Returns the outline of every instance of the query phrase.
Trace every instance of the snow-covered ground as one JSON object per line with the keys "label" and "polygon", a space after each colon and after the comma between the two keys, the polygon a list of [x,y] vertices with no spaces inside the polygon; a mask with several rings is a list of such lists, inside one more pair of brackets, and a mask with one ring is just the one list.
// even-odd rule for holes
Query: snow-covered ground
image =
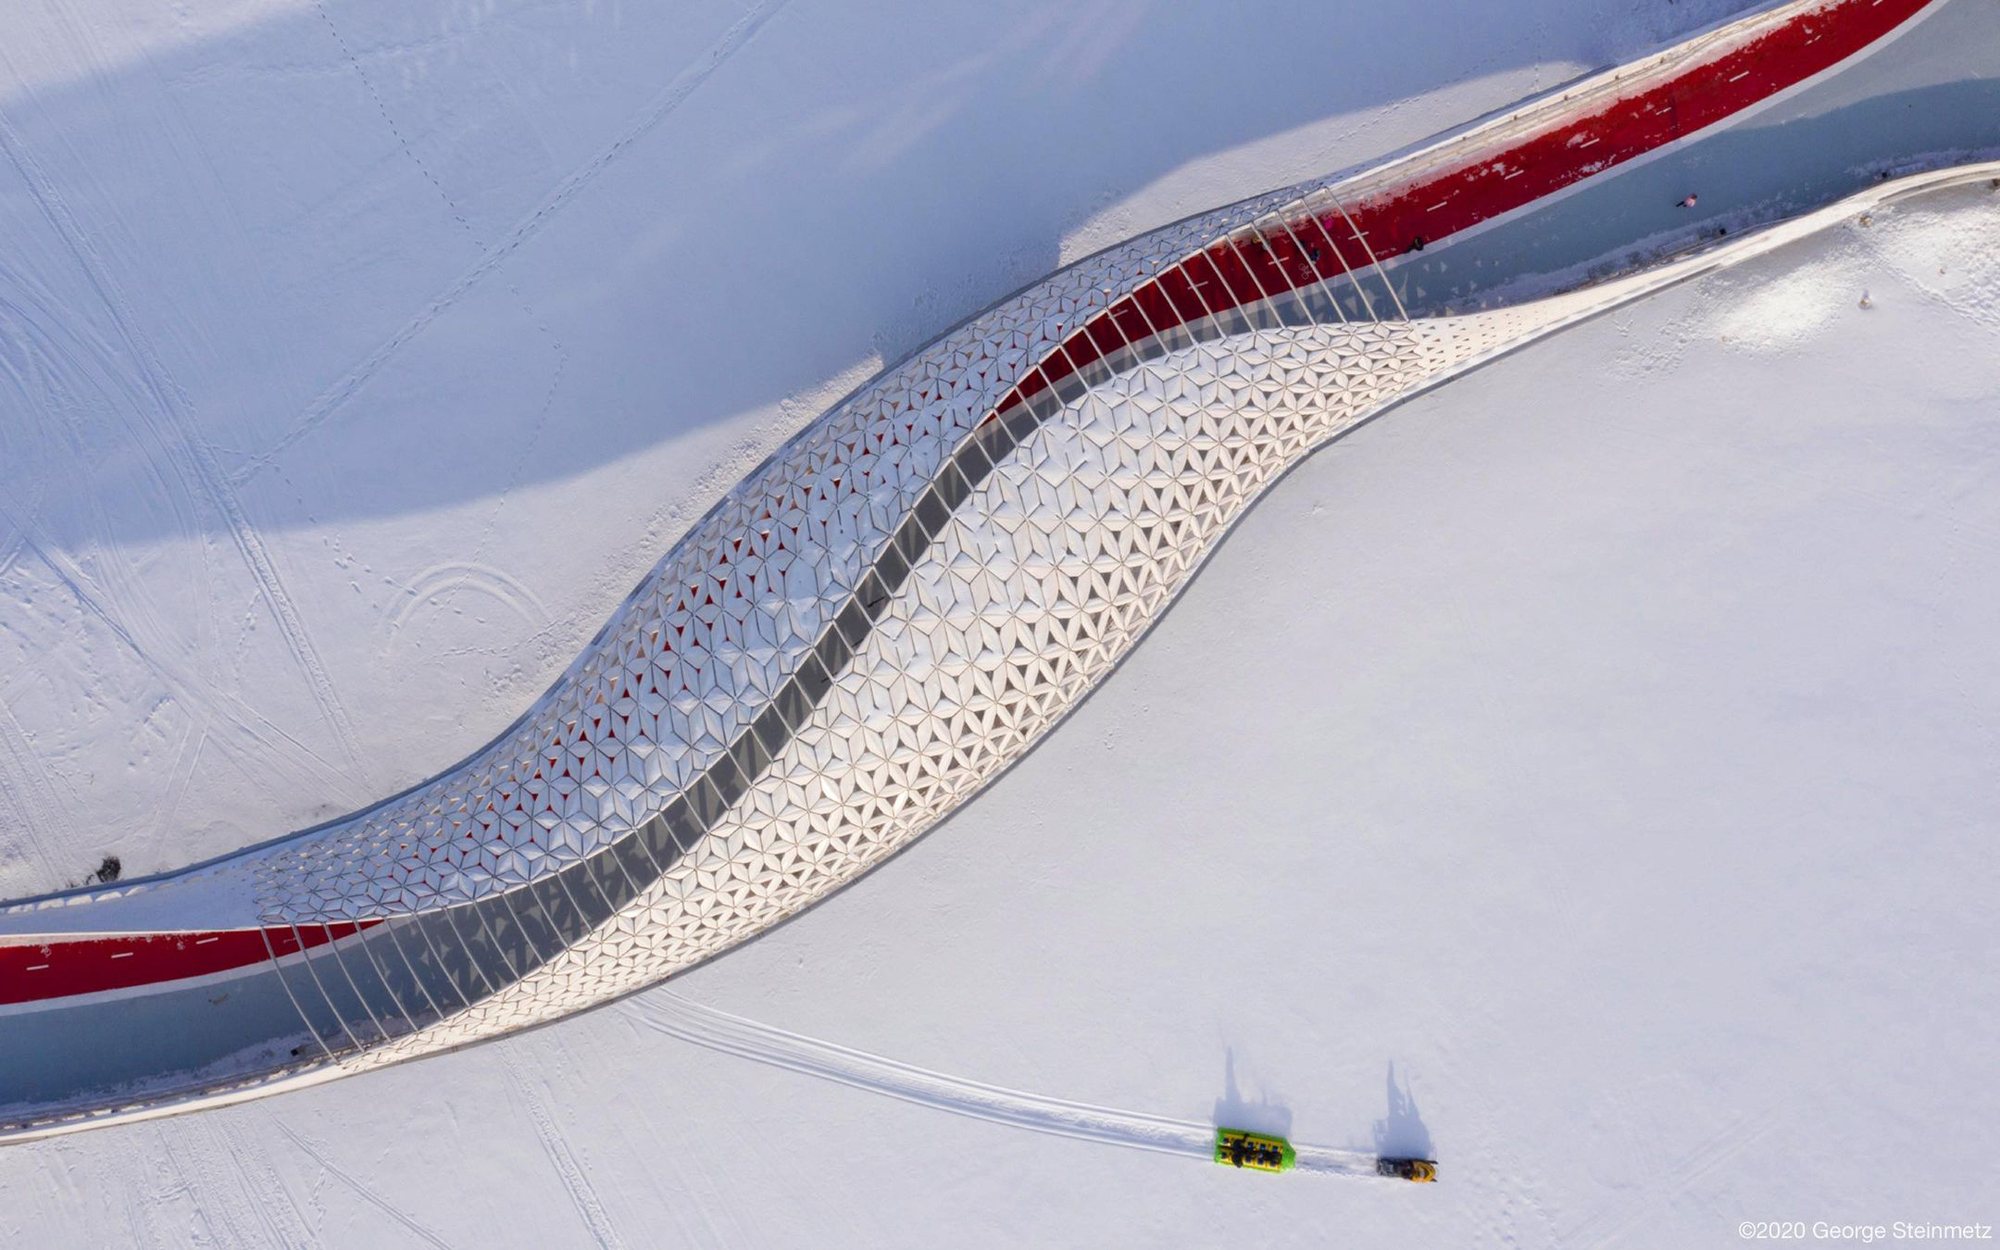
{"label": "snow-covered ground", "polygon": [[[1993,888],[2000,512],[2000,204],[1983,189],[1942,194],[1563,334],[1404,408],[1315,457],[1264,501],[1121,672],[1020,768],[912,851],[815,911],[671,986],[531,1036],[243,1108],[0,1151],[0,1237],[24,1244],[1199,1244],[1728,1244],[1742,1219],[1998,1221]],[[150,18],[78,4],[0,22],[0,896],[61,886],[116,852],[131,873],[171,867],[335,814],[437,770],[490,736],[549,682],[680,528],[769,448],[878,365],[1066,259],[1188,212],[1371,157],[1739,7],[1565,3],[1160,12],[1141,4],[1034,5],[1010,25],[921,5],[398,6],[325,0]],[[961,1078],[1160,1115],[1267,1125],[1322,1144],[1436,1150],[1447,1183],[1431,1188],[1252,1177],[996,1125],[690,1044],[686,1000]]]}
{"label": "snow-covered ground", "polygon": [[[1191,212],[1376,156],[1728,13],[1733,4],[1673,5],[1635,15],[1597,0],[1552,0],[1500,15],[1446,0],[1394,17],[1355,2],[1310,12],[1160,14],[1129,3],[1033,5],[1011,22],[922,4],[412,6],[338,1],[209,7],[157,24],[115,3],[13,11],[0,29],[0,162],[8,419],[0,423],[3,518],[0,748],[10,840],[0,893],[12,897],[70,883],[111,851],[130,873],[167,869],[344,812],[437,771],[485,741],[546,687],[658,554],[757,458],[878,366],[1068,259]],[[1449,37],[1412,45],[1404,27],[1449,24]]]}

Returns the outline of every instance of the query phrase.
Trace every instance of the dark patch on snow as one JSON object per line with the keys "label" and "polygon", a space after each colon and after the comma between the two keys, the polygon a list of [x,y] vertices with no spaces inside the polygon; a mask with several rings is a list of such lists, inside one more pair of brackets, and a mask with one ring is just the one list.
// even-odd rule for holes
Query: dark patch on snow
{"label": "dark patch on snow", "polygon": [[1399,1086],[1393,1061],[1388,1064],[1386,1083],[1388,1107],[1385,1117],[1374,1124],[1374,1138],[1377,1155],[1384,1157],[1434,1159],[1430,1133],[1422,1120],[1407,1080]]}

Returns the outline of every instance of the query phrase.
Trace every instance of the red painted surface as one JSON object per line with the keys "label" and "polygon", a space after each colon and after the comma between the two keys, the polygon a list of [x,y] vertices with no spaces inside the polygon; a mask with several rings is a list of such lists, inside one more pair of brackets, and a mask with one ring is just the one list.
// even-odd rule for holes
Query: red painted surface
{"label": "red painted surface", "polygon": [[[1338,210],[1288,221],[1284,231],[1252,234],[1196,252],[1073,330],[995,406],[996,416],[1105,356],[1171,328],[1257,300],[1368,269],[1373,264],[1446,238],[1714,124],[1859,52],[1920,12],[1934,0],[1834,0],[1645,88],[1611,100],[1498,151],[1487,151],[1408,183],[1357,199]],[[1369,294],[1379,302],[1389,299],[1379,282]],[[1394,308],[1376,308],[1376,317],[1394,314]]]}
{"label": "red painted surface", "polygon": [[[1448,237],[1708,126],[1842,61],[1910,19],[1934,0],[1832,0],[1748,41],[1496,151],[1492,150],[1319,215],[1296,218],[1271,234],[1250,233],[1191,255],[1065,334],[1001,401],[987,421],[1100,359],[1177,326],[1257,300],[1369,269],[1372,257],[1385,259]],[[275,928],[63,939],[32,945],[0,945],[0,1004],[19,1003],[190,978],[239,968],[350,936],[377,921]],[[551,795],[565,796],[606,762],[578,724],[572,746],[558,739],[533,778],[523,780],[518,794],[552,809]],[[453,818],[463,835],[426,854],[448,866],[495,859],[504,850],[517,803],[504,815],[490,805],[468,823]],[[688,686],[676,669],[705,648],[702,634],[716,622],[698,615],[693,636],[660,639],[650,672],[652,686]],[[848,493],[865,490],[873,462],[899,454],[903,441],[894,426],[846,449],[859,472],[849,476]],[[714,588],[692,585],[676,610],[712,605],[727,583],[718,578]],[[645,740],[659,732],[656,715],[624,717],[623,735]],[[787,549],[776,525],[756,535],[756,552]],[[779,498],[765,509],[765,521],[788,507],[807,508],[811,500]],[[1378,281],[1370,296],[1387,300]]]}
{"label": "red painted surface", "polygon": [[0,946],[0,1004],[20,1003],[165,982],[232,970],[317,947],[382,923],[379,919],[321,925],[308,925],[206,932],[150,934],[48,940],[37,944]]}

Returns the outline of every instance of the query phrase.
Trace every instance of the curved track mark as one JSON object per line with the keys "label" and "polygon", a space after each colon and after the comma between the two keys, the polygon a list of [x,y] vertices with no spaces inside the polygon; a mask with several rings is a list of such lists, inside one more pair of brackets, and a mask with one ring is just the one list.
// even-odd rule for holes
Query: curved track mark
{"label": "curved track mark", "polygon": [[[1080,1103],[951,1076],[882,1056],[801,1035],[705,1006],[669,989],[632,1000],[626,1009],[648,1028],[702,1047],[937,1110],[1055,1136],[1209,1161],[1213,1160],[1215,1125]],[[1372,1178],[1376,1175],[1373,1154],[1329,1147],[1295,1144],[1300,1172]]]}

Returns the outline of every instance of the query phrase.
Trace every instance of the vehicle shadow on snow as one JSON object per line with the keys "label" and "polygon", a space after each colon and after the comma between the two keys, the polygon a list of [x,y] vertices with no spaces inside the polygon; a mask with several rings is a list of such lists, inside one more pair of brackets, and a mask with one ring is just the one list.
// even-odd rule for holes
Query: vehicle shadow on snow
{"label": "vehicle shadow on snow", "polygon": [[1417,1104],[1406,1080],[1399,1086],[1394,1061],[1389,1061],[1386,1079],[1387,1111],[1383,1119],[1376,1121],[1373,1126],[1373,1145],[1378,1157],[1433,1159],[1433,1146],[1429,1130],[1422,1120]]}
{"label": "vehicle shadow on snow", "polygon": [[1274,1136],[1289,1137],[1293,1116],[1290,1109],[1267,1093],[1261,1092],[1254,1102],[1244,1096],[1238,1084],[1235,1068],[1234,1051],[1230,1046],[1225,1053],[1225,1091],[1214,1103],[1213,1120],[1217,1126],[1244,1130]]}

